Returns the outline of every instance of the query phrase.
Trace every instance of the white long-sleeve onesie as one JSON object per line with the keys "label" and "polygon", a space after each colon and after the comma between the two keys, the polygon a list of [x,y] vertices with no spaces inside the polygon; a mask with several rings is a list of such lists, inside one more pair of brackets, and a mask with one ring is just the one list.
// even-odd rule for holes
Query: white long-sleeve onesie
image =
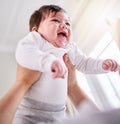
{"label": "white long-sleeve onesie", "polygon": [[35,70],[38,70],[44,73],[42,75],[40,78],[31,88],[26,95],[26,97],[39,101],[46,102],[52,104],[64,104],[66,100],[67,92],[67,74],[65,78],[66,79],[56,78],[58,79],[53,79],[52,77],[51,68],[52,62],[58,59],[65,65],[63,61],[63,55],[66,53],[68,53],[71,61],[76,67],[79,71],[86,73],[101,73],[105,72],[102,68],[102,60],[97,60],[90,58],[88,58],[83,55],[75,44],[71,42],[65,49],[63,48],[58,48],[54,46],[50,43],[44,39],[35,31],[31,32],[23,39],[19,42],[16,52],[16,59],[19,64],[27,68]]}

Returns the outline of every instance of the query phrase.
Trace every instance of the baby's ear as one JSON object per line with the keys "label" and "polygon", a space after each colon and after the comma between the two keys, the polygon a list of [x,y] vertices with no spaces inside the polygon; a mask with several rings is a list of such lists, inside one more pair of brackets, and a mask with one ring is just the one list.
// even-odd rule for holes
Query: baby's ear
{"label": "baby's ear", "polygon": [[37,27],[34,26],[32,29],[32,31],[37,31]]}

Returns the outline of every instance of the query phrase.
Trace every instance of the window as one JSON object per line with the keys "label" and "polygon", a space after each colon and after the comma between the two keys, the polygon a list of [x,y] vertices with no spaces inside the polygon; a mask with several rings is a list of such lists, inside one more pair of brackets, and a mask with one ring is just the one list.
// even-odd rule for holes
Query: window
{"label": "window", "polygon": [[[80,78],[80,76],[77,76],[81,86],[86,92],[94,101],[100,108],[104,110],[107,109],[120,107],[120,76],[119,72],[110,72],[110,73],[99,75],[100,74],[92,76],[90,75],[87,76],[83,74]],[[120,52],[116,43],[109,32],[106,32],[106,33],[95,48],[91,53],[90,56],[94,57],[95,58],[100,58],[104,59],[109,58],[115,59],[119,64],[120,62]],[[79,73],[78,71],[77,73]]]}

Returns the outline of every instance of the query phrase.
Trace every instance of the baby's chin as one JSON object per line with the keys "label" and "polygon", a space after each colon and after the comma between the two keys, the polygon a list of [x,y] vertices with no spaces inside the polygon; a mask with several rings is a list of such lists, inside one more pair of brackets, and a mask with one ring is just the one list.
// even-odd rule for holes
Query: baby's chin
{"label": "baby's chin", "polygon": [[66,48],[68,44],[69,43],[62,42],[57,46],[60,48]]}

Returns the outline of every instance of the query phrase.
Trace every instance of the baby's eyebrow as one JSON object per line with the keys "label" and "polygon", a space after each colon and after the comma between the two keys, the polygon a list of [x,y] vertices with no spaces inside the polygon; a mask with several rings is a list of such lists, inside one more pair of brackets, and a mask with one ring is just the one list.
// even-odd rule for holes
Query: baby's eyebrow
{"label": "baby's eyebrow", "polygon": [[71,17],[67,17],[69,18],[64,21],[69,22],[71,23],[70,18]]}
{"label": "baby's eyebrow", "polygon": [[[68,16],[68,19],[64,19],[64,21],[69,22],[70,22],[70,18]],[[51,17],[54,18],[62,20],[60,19],[62,18],[55,16]]]}

